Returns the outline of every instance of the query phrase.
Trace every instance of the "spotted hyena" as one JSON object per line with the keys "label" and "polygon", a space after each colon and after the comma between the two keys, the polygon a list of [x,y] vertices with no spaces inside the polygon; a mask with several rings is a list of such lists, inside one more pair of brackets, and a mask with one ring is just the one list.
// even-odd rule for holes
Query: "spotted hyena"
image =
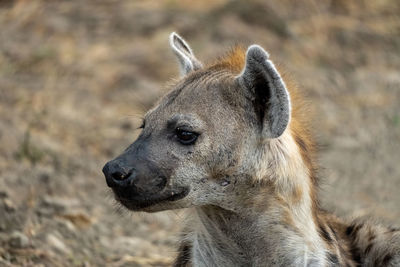
{"label": "spotted hyena", "polygon": [[188,44],[177,34],[171,33],[170,44],[179,61],[182,77],[165,96],[145,116],[140,137],[119,156],[106,164],[103,170],[108,185],[114,191],[116,199],[130,210],[151,212],[190,207],[190,221],[184,229],[175,266],[400,266],[400,231],[361,220],[346,223],[321,209],[318,203],[315,152],[315,146],[309,132],[307,111],[297,88],[271,60],[269,54],[260,46],[252,45],[247,49],[235,48],[212,64],[204,65],[196,58]]}

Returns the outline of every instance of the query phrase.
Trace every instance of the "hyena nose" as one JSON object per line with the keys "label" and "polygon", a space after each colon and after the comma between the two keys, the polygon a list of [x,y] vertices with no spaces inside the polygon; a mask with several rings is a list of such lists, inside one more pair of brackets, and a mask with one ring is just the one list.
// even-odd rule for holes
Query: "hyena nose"
{"label": "hyena nose", "polygon": [[135,176],[134,173],[135,169],[133,168],[122,167],[119,161],[109,161],[103,168],[103,172],[105,176],[107,184],[110,187],[122,187],[130,185]]}

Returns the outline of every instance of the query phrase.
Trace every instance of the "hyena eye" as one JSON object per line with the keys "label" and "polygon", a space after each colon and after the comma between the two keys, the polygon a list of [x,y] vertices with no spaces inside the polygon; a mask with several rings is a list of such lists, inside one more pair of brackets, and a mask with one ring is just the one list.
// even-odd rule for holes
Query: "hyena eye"
{"label": "hyena eye", "polygon": [[139,128],[140,129],[144,129],[145,127],[145,121],[143,120]]}
{"label": "hyena eye", "polygon": [[185,145],[190,145],[194,144],[197,139],[198,135],[198,134],[193,132],[187,131],[180,128],[176,128],[175,132],[176,134],[176,136],[179,142]]}

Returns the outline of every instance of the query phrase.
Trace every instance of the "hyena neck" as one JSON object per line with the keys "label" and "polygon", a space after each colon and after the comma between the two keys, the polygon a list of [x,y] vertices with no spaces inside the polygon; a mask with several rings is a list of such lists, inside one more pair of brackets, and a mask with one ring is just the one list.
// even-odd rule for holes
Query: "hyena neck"
{"label": "hyena neck", "polygon": [[[286,201],[281,194],[272,194],[269,188],[267,192],[247,192],[251,195],[257,195],[257,199],[253,199],[235,211],[226,210],[219,207],[211,206],[196,208],[196,227],[193,238],[193,260],[198,263],[193,266],[249,266],[249,262],[253,266],[276,266],[324,266],[327,252],[325,244],[319,235],[310,204],[306,195],[299,196],[295,203]],[[219,264],[214,265],[207,261],[212,261]],[[264,197],[260,197],[261,193],[265,193]]]}
{"label": "hyena neck", "polygon": [[325,258],[325,250],[324,245],[315,227],[299,227],[292,222],[298,217],[287,215],[278,208],[274,208],[268,211],[261,213],[248,212],[242,213],[238,213],[222,209],[218,207],[209,206],[196,209],[197,220],[196,221],[196,231],[193,232],[193,252],[194,266],[249,266],[249,262],[253,266],[264,266],[268,263],[272,266],[315,266],[324,266]]}
{"label": "hyena neck", "polygon": [[[242,194],[253,197],[233,201],[235,208],[230,211],[216,207],[209,207],[197,208],[197,212],[199,224],[195,239],[195,248],[200,249],[198,256],[205,256],[203,251],[208,251],[206,257],[220,255],[221,264],[227,264],[234,259],[234,266],[241,262],[252,262],[255,266],[268,264],[280,266],[323,266],[326,258],[326,246],[318,231],[319,210],[313,196],[315,189],[310,176],[312,174],[304,163],[293,138],[289,136],[285,136],[276,143],[268,143],[265,154],[259,157],[267,162],[279,162],[279,166],[269,166],[263,170],[259,171],[257,175],[262,176],[255,187],[246,188]],[[276,155],[270,155],[275,149]]]}

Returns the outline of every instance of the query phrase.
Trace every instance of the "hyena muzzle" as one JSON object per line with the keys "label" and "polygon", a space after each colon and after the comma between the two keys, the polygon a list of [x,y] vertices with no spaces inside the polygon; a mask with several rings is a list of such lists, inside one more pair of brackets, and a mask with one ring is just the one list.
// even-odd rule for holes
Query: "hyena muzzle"
{"label": "hyena muzzle", "polygon": [[145,115],[139,137],[119,156],[105,165],[103,169],[108,186],[112,188],[116,199],[129,210],[152,212],[182,208],[192,208],[191,221],[185,229],[175,266],[400,266],[400,234],[398,230],[384,227],[360,220],[347,224],[322,210],[318,205],[315,148],[307,124],[309,114],[296,86],[275,66],[264,49],[257,45],[252,45],[246,50],[237,47],[212,64],[205,65],[196,58],[187,43],[173,32],[170,37],[170,44],[179,61],[181,77],[159,103]]}

